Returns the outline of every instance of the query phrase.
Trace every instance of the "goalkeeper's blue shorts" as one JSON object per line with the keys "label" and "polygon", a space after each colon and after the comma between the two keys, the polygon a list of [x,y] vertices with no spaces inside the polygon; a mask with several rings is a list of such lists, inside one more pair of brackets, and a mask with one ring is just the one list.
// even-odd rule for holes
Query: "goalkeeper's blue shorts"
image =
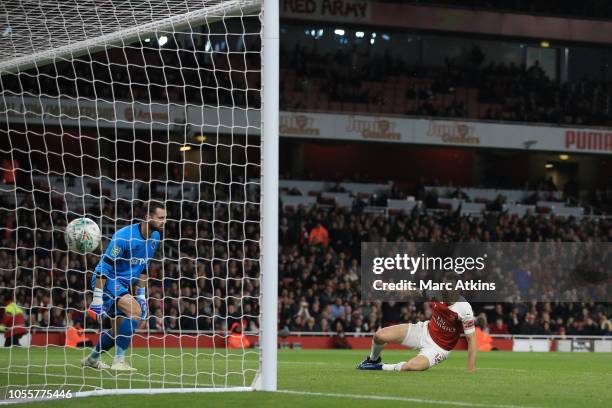
{"label": "goalkeeper's blue shorts", "polygon": [[[110,317],[122,316],[126,316],[124,312],[121,311],[117,305],[117,301],[123,296],[130,293],[130,292],[127,286],[115,279],[107,279],[103,291],[103,302],[104,314]],[[92,290],[95,288],[96,282],[96,274],[93,274],[90,283]]]}

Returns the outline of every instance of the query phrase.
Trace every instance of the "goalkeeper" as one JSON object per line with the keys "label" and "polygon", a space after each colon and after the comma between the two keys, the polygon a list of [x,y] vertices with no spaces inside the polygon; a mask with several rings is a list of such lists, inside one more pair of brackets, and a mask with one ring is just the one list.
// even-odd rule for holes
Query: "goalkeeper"
{"label": "goalkeeper", "polygon": [[[137,371],[126,363],[124,357],[139,322],[147,317],[146,285],[148,267],[157,250],[166,220],[166,211],[162,203],[149,202],[144,222],[132,224],[121,229],[114,234],[104,254],[95,269],[91,282],[94,295],[87,312],[92,318],[97,318],[105,314],[111,318],[112,328],[101,333],[97,344],[91,354],[82,360],[82,366],[100,369],[109,369],[108,365],[101,361],[100,355],[116,345],[116,355],[110,369],[120,371]],[[136,286],[136,296],[132,295]]]}

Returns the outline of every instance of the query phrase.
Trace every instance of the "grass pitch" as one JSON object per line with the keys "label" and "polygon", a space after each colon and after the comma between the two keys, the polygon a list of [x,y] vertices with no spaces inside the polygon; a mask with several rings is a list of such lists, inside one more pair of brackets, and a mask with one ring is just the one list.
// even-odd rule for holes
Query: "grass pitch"
{"label": "grass pitch", "polygon": [[[471,374],[466,373],[466,352],[453,352],[449,360],[426,372],[410,373],[357,371],[354,366],[366,355],[365,351],[310,350],[281,350],[279,354],[279,393],[201,393],[91,397],[43,402],[47,407],[101,407],[135,406],[158,407],[258,406],[325,407],[333,406],[370,407],[409,406],[420,407],[488,407],[492,408],[547,407],[612,407],[612,354],[596,353],[520,353],[502,352],[478,353],[478,372]],[[138,373],[116,375],[110,372],[79,368],[79,362],[86,351],[57,348],[0,349],[0,398],[5,398],[6,386],[27,386],[31,389],[69,389],[73,391],[86,391],[98,388],[143,388],[211,386],[249,386],[258,367],[258,356],[255,352],[227,354],[223,350],[199,349],[135,349],[129,358],[133,366],[139,369]],[[386,362],[405,361],[416,353],[411,351],[389,351],[382,354]],[[104,359],[110,363],[110,356]]]}

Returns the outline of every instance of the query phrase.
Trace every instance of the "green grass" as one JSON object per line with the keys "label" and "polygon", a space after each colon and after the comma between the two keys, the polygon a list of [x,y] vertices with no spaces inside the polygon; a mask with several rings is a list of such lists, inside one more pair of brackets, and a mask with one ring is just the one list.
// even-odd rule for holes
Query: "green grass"
{"label": "green grass", "polygon": [[[480,353],[478,357],[478,372],[471,374],[465,372],[465,352],[453,352],[449,360],[424,373],[366,372],[354,370],[355,365],[366,355],[364,351],[308,350],[284,350],[279,352],[279,389],[298,393],[216,393],[109,396],[45,402],[46,407],[94,407],[135,406],[183,408],[199,406],[292,406],[347,406],[388,407],[393,405],[425,407],[462,406],[495,407],[612,407],[612,354],[598,353],[520,353],[502,352]],[[85,351],[56,349],[0,349],[0,387],[24,385],[47,384],[46,389],[66,388],[75,391],[85,391],[97,388],[134,388],[192,386],[249,386],[258,366],[256,352],[227,354],[209,349],[175,349],[151,349],[148,355],[145,348],[134,351],[130,357],[132,365],[140,371],[131,375],[114,375],[109,372],[81,369],[78,365]],[[383,354],[387,362],[404,361],[416,353],[409,351],[390,351]],[[4,389],[0,388],[0,398],[4,397]]]}

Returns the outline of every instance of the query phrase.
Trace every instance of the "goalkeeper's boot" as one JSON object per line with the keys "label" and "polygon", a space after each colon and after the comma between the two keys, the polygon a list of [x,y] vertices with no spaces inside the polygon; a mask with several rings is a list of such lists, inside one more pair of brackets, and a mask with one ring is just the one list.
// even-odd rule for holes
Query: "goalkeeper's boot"
{"label": "goalkeeper's boot", "polygon": [[110,368],[111,370],[129,372],[133,372],[137,371],[137,369],[132,367],[127,363],[126,363],[124,359],[119,359],[121,360],[115,360],[111,366]]}
{"label": "goalkeeper's boot", "polygon": [[382,368],[381,357],[375,360],[370,359],[370,356],[367,356],[366,359],[361,362],[356,368],[362,370],[382,370]]}
{"label": "goalkeeper's boot", "polygon": [[101,359],[95,359],[90,356],[86,356],[81,362],[82,367],[87,367],[97,369],[109,369],[110,367],[109,365],[101,361]]}

